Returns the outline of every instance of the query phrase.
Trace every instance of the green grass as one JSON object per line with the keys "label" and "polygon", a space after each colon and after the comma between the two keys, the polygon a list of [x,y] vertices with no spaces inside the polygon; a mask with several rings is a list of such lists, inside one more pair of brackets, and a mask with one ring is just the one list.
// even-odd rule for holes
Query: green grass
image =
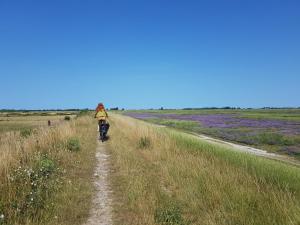
{"label": "green grass", "polygon": [[[171,130],[171,135],[175,136],[176,144],[187,151],[196,154],[207,154],[207,157],[213,156],[217,158],[227,162],[231,165],[235,166],[256,177],[259,177],[268,183],[277,186],[277,185],[284,189],[284,188],[288,188],[292,192],[296,193],[300,201],[300,169],[298,168],[271,160],[266,159],[252,155],[238,152],[230,150],[230,148],[224,148],[203,142],[194,137],[183,134],[175,132],[174,134]],[[206,149],[200,153],[198,149]]]}
{"label": "green grass", "polygon": [[168,119],[164,119],[153,118],[149,119],[145,119],[146,121],[161,125],[173,127],[174,128],[188,130],[195,131],[200,129],[200,126],[198,122],[182,120]]}

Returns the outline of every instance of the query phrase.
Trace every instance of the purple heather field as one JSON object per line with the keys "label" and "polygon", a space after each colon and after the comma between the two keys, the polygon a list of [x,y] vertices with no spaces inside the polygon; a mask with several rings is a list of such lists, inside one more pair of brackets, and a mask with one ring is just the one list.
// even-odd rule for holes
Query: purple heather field
{"label": "purple heather field", "polygon": [[300,122],[294,121],[290,121],[270,119],[258,119],[244,118],[239,115],[235,114],[217,114],[195,115],[187,115],[173,114],[135,113],[127,113],[127,115],[139,119],[144,119],[157,118],[166,119],[183,120],[199,122],[203,126],[209,128],[239,128],[243,127],[248,128],[271,129],[275,129],[281,133],[291,135],[300,135]]}
{"label": "purple heather field", "polygon": [[272,119],[266,119],[248,118],[239,113],[235,114],[176,114],[144,113],[128,112],[127,115],[139,119],[148,120],[155,119],[168,120],[191,121],[199,123],[199,127],[198,132],[212,135],[221,138],[246,144],[258,146],[271,147],[277,151],[284,152],[294,155],[300,153],[300,121]]}

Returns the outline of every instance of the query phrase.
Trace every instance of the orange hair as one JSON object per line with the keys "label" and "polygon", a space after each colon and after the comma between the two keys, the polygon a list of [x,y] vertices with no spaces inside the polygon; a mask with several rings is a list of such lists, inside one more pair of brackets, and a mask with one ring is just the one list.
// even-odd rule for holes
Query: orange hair
{"label": "orange hair", "polygon": [[96,109],[97,112],[101,110],[105,109],[103,103],[99,103]]}

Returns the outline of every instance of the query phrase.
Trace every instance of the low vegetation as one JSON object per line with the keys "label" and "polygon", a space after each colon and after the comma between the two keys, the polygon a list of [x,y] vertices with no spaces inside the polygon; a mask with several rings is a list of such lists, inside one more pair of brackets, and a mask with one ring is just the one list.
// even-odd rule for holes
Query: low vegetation
{"label": "low vegetation", "polygon": [[139,120],[120,115],[113,115],[110,120],[112,124],[110,132],[111,137],[108,146],[112,156],[113,175],[112,182],[115,192],[115,212],[116,224],[140,225],[145,224],[182,224],[223,225],[234,224],[255,225],[259,224],[270,225],[298,225],[300,221],[300,169],[283,163],[243,153],[237,152],[198,140],[193,136],[165,128],[158,127]]}
{"label": "low vegetation", "polygon": [[51,125],[57,125],[61,123],[65,120],[70,120],[81,114],[80,112],[63,112],[65,111],[57,112],[21,112],[15,111],[17,112],[0,112],[0,134],[9,131],[16,131],[29,129],[33,129],[41,127],[48,126],[48,121],[50,121]]}
{"label": "low vegetation", "polygon": [[177,129],[204,134],[226,140],[252,146],[273,152],[284,153],[300,159],[300,110],[296,109],[248,110],[232,109],[214,110],[177,110],[141,111],[128,111],[124,113],[130,116],[158,124],[169,126]]}
{"label": "low vegetation", "polygon": [[27,128],[18,132],[7,132],[0,135],[0,218],[0,225],[9,224],[47,224],[51,225],[68,224],[81,224],[87,217],[93,191],[92,177],[95,160],[96,138],[97,134],[92,117],[84,116],[69,122],[62,122],[56,126],[36,128],[33,130]]}

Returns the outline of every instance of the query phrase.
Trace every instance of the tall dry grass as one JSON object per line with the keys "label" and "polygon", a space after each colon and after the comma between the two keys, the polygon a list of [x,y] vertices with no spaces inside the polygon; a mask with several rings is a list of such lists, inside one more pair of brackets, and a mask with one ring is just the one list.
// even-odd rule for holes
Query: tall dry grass
{"label": "tall dry grass", "polygon": [[[48,120],[50,120],[52,125],[56,125],[64,121],[65,115],[47,114],[49,115],[40,115],[40,113],[26,113],[23,115],[16,114],[15,116],[13,112],[13,114],[9,116],[5,116],[5,114],[0,114],[0,134],[5,132],[12,131],[17,131],[21,129],[33,129],[35,128],[47,126],[48,122]],[[69,117],[73,119],[77,116],[73,114],[67,116],[71,116]]]}
{"label": "tall dry grass", "polygon": [[189,135],[163,128],[158,128],[153,125],[127,117],[119,115],[112,115],[111,122],[110,142],[109,146],[112,156],[114,171],[112,181],[115,191],[116,224],[179,224],[226,225],[231,224],[296,225],[300,223],[300,169],[278,162],[234,151],[201,141]]}
{"label": "tall dry grass", "polygon": [[[87,216],[93,190],[91,178],[95,161],[94,156],[96,145],[96,125],[91,117],[85,116],[69,122],[65,122],[50,128],[47,127],[36,129],[28,135],[24,136],[17,132],[8,132],[0,135],[0,224],[80,224],[85,220]],[[71,148],[74,144],[79,146]],[[79,201],[83,205],[78,205]]]}
{"label": "tall dry grass", "polygon": [[71,123],[64,123],[50,129],[48,128],[41,128],[32,133],[29,137],[22,137],[19,132],[9,132],[5,133],[0,136],[0,160],[1,162],[0,167],[1,177],[6,177],[3,175],[7,174],[10,168],[18,166],[22,162],[30,159],[31,155],[42,150],[50,153],[57,150],[54,145],[55,143],[62,142],[66,140],[70,137],[74,135],[74,121]]}

